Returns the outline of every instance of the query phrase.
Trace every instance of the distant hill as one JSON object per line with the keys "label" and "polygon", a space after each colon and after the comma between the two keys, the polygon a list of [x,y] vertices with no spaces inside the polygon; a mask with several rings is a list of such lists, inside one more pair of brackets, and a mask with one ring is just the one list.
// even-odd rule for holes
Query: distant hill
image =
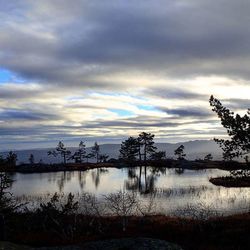
{"label": "distant hill", "polygon": [[[187,155],[187,159],[193,160],[199,158],[203,159],[206,154],[211,153],[215,159],[221,159],[222,152],[218,145],[214,141],[210,140],[194,140],[196,141],[191,141],[176,143],[156,143],[157,148],[162,151],[166,151],[166,154],[168,158],[174,157],[174,151],[177,147],[181,145],[181,144],[185,146],[185,152]],[[62,162],[61,157],[48,156],[47,153],[52,148],[44,148],[46,149],[41,149],[19,150],[15,151],[18,157],[18,163],[27,163],[29,158],[30,154],[34,154],[35,162],[40,162],[40,158],[44,163],[58,163]],[[103,144],[99,146],[102,153],[108,154],[111,158],[118,158],[119,154],[120,144]],[[73,152],[78,148],[72,147],[68,149]],[[7,152],[3,152],[1,155],[6,156]],[[91,152],[91,148],[87,148],[87,152]]]}

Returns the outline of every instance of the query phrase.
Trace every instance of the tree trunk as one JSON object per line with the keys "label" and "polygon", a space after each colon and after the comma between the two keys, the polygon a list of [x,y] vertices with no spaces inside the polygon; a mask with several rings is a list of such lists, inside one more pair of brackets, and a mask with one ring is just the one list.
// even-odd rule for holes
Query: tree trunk
{"label": "tree trunk", "polygon": [[142,159],[141,156],[141,152],[139,148],[139,162],[141,167],[141,163]]}

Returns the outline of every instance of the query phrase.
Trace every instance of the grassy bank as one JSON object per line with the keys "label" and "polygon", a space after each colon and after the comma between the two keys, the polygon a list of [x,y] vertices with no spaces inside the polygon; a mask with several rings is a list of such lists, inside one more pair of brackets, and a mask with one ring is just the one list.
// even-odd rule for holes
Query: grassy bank
{"label": "grassy bank", "polygon": [[241,177],[227,176],[223,176],[221,177],[211,178],[209,181],[215,185],[219,186],[230,187],[250,187],[250,177],[244,177],[246,176]]}

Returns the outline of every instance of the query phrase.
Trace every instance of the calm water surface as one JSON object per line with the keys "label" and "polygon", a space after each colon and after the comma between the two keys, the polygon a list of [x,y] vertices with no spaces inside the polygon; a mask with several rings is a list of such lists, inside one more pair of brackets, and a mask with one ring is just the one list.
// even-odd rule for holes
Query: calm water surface
{"label": "calm water surface", "polygon": [[87,171],[62,172],[46,173],[24,174],[17,173],[13,175],[14,182],[10,191],[21,200],[35,200],[43,199],[56,192],[66,194],[71,192],[80,197],[82,192],[86,192],[94,194],[101,200],[105,194],[116,192],[120,190],[137,191],[141,200],[147,202],[153,195],[159,211],[163,213],[167,214],[176,209],[184,207],[188,204],[197,205],[201,203],[212,207],[221,213],[227,214],[245,211],[249,208],[250,196],[250,188],[231,188],[217,187],[209,182],[209,178],[224,175],[229,175],[229,172],[215,169],[207,170],[185,170],[184,172],[177,169],[166,169],[162,170],[149,167],[145,171],[144,166],[140,172],[140,168],[128,169],[127,168],[121,169],[112,168],[106,169],[95,169]]}

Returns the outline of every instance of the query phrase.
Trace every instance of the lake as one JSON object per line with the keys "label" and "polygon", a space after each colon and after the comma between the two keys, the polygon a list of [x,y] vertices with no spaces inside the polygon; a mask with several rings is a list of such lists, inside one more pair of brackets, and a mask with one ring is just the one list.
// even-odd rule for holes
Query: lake
{"label": "lake", "polygon": [[19,201],[29,201],[31,206],[36,206],[40,201],[48,200],[51,195],[56,192],[62,194],[74,193],[76,197],[80,197],[82,193],[90,193],[96,195],[99,200],[103,199],[104,195],[122,190],[137,192],[140,200],[146,203],[153,197],[154,201],[157,205],[157,211],[166,214],[170,214],[189,205],[200,207],[208,207],[222,214],[229,214],[247,211],[249,207],[250,195],[250,188],[228,188],[216,186],[209,182],[209,178],[218,176],[229,175],[229,172],[217,169],[195,170],[167,169],[162,169],[149,167],[140,169],[139,167],[130,169],[128,168],[118,169],[114,168],[102,169],[94,169],[86,171],[58,172],[26,174],[15,173],[13,176],[14,181],[10,190]]}

